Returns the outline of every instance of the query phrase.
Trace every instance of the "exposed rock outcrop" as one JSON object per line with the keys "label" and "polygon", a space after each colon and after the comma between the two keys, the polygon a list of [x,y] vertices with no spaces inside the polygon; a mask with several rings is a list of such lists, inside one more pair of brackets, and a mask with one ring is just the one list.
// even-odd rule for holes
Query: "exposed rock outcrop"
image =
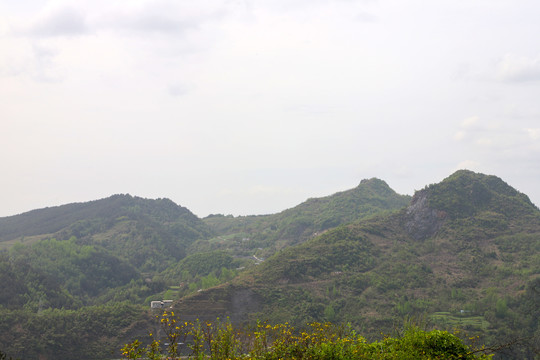
{"label": "exposed rock outcrop", "polygon": [[429,195],[428,190],[424,189],[416,192],[410,204],[406,209],[405,228],[410,236],[417,240],[424,240],[436,233],[444,223],[447,217],[447,213],[444,211],[430,208],[428,200]]}

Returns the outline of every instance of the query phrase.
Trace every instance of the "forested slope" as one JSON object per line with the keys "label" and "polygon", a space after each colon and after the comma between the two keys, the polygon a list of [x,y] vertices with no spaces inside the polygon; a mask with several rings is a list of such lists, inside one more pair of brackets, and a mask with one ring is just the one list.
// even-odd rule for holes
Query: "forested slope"
{"label": "forested slope", "polygon": [[187,247],[196,240],[212,235],[212,231],[199,219],[188,210],[166,199],[151,200],[124,195],[116,195],[105,199],[38,210],[16,216],[0,219],[0,232],[3,248],[0,252],[0,350],[25,359],[101,359],[110,357],[126,334],[138,331],[137,323],[146,324],[151,317],[147,312],[149,298],[161,296],[168,288],[158,274],[170,266],[175,265],[185,257]]}
{"label": "forested slope", "polygon": [[266,257],[278,250],[303,242],[333,227],[367,218],[381,212],[396,210],[405,207],[410,200],[409,196],[398,194],[389,187],[387,183],[375,178],[364,180],[355,188],[328,196],[319,198],[312,198],[294,207],[273,215],[232,217],[234,216],[213,215],[203,219],[220,237],[214,240],[200,242],[194,245],[202,249],[215,248],[231,248],[239,252],[243,250],[248,254],[254,249],[259,249],[260,256]]}
{"label": "forested slope", "polygon": [[230,286],[213,289],[183,301],[179,309],[192,316],[200,316],[189,309],[190,305],[210,298],[221,299],[230,305],[215,309],[207,302],[208,309],[199,309],[217,316],[234,311],[234,303],[242,293],[248,301],[243,317],[252,319],[262,317],[278,322],[288,321],[297,325],[311,321],[351,322],[365,333],[374,336],[388,331],[405,316],[425,316],[430,323],[443,328],[461,327],[491,343],[504,342],[513,337],[529,338],[529,344],[509,357],[532,356],[534,342],[539,340],[539,308],[532,305],[540,288],[540,212],[526,197],[496,177],[461,170],[437,184],[433,184],[416,193],[408,207],[400,211],[337,227],[303,243],[283,250],[233,281]]}
{"label": "forested slope", "polygon": [[202,220],[168,199],[150,200],[120,194],[93,202],[39,210],[0,220],[0,297],[0,351],[27,359],[52,359],[60,353],[62,358],[102,359],[134,334],[144,335],[154,325],[148,308],[149,300],[175,299],[175,311],[188,320],[230,317],[236,323],[266,320],[291,323],[300,328],[310,321],[349,323],[364,335],[372,339],[389,332],[406,317],[420,317],[433,326],[446,329],[460,328],[490,344],[522,337],[526,345],[509,351],[506,358],[525,358],[534,356],[534,342],[540,342],[538,295],[540,291],[540,212],[526,197],[497,177],[459,170],[439,183],[427,186],[412,197],[398,195],[379,179],[363,180],[357,188],[318,199],[312,199],[278,214],[249,217],[211,216]]}

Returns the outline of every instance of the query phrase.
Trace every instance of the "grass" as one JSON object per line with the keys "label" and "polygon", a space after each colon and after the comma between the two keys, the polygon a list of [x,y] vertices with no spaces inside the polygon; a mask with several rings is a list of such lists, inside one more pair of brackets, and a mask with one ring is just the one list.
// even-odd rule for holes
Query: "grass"
{"label": "grass", "polygon": [[430,317],[431,321],[436,324],[442,326],[449,328],[458,328],[471,327],[475,329],[482,330],[487,330],[490,324],[483,316],[476,316],[464,314],[453,314],[449,312],[434,312]]}

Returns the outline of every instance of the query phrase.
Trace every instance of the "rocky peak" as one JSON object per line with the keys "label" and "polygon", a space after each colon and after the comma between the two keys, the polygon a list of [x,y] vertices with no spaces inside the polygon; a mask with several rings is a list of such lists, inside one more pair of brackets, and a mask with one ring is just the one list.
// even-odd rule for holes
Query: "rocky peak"
{"label": "rocky peak", "polygon": [[435,234],[444,223],[447,218],[447,214],[445,211],[434,209],[429,206],[428,198],[429,194],[428,190],[424,189],[416,192],[406,210],[405,223],[405,227],[409,235],[418,240],[423,240]]}

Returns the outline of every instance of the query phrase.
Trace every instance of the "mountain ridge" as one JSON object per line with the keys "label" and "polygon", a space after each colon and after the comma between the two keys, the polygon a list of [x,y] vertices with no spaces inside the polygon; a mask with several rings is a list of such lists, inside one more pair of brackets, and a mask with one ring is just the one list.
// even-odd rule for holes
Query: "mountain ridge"
{"label": "mountain ridge", "polygon": [[[468,331],[485,334],[492,342],[508,333],[527,335],[539,333],[538,324],[528,320],[530,316],[538,318],[538,310],[524,309],[524,304],[540,283],[540,212],[526,197],[496,177],[470,172],[457,172],[448,178],[415,193],[408,207],[337,227],[297,245],[283,249],[256,267],[242,274],[230,283],[190,296],[175,304],[177,311],[190,317],[226,316],[239,295],[244,294],[247,310],[240,314],[234,312],[237,319],[268,319],[275,322],[286,321],[295,324],[312,321],[327,321],[349,322],[374,336],[384,329],[391,329],[396,317],[428,315],[430,320],[443,327],[466,321]],[[440,206],[442,200],[454,197],[456,190],[471,197],[457,196],[462,201]],[[208,298],[220,303],[220,309],[211,307]],[[456,216],[460,206],[468,211],[462,216]],[[200,300],[207,305],[190,308]],[[192,309],[200,309],[202,313],[194,313]]]}
{"label": "mountain ridge", "polygon": [[[438,327],[449,329],[458,326],[470,332],[486,336],[486,343],[494,343],[509,334],[523,337],[540,335],[538,327],[539,309],[534,306],[540,282],[540,212],[528,198],[497,177],[466,171],[458,171],[436,184],[428,185],[412,197],[396,194],[383,180],[363,179],[357,187],[322,198],[309,199],[295,207],[273,215],[236,218],[220,215],[201,219],[168,199],[149,200],[123,195],[113,197],[114,208],[101,216],[77,219],[57,232],[3,241],[12,249],[0,252],[0,285],[12,289],[1,296],[0,312],[5,320],[0,326],[16,331],[0,333],[0,346],[15,354],[18,348],[9,347],[13,338],[20,345],[40,337],[16,323],[39,322],[42,309],[50,321],[53,313],[60,318],[86,312],[88,306],[117,306],[120,301],[128,301],[130,311],[141,310],[120,333],[145,334],[153,318],[147,307],[150,300],[175,299],[174,310],[185,320],[227,318],[240,323],[253,321],[288,322],[300,327],[309,321],[329,321],[349,324],[372,339],[382,332],[390,332],[397,321],[406,317],[423,316]],[[46,336],[48,354],[58,351],[61,328],[56,328]],[[82,321],[81,331],[92,331],[94,325]],[[95,348],[100,339],[89,337],[88,347]],[[526,349],[515,353],[510,358],[526,358]],[[76,309],[65,316],[60,307]],[[25,354],[35,354],[39,350],[27,348]],[[110,325],[119,330],[120,318]]]}
{"label": "mountain ridge", "polygon": [[[31,236],[46,233],[54,233],[60,230],[64,227],[81,220],[88,220],[88,218],[106,218],[122,216],[129,212],[128,207],[141,206],[151,207],[153,204],[156,209],[161,206],[160,216],[169,213],[167,217],[187,215],[192,214],[187,208],[177,205],[169,199],[147,199],[127,194],[116,194],[105,198],[83,202],[78,202],[32,210],[20,214],[4,217],[0,217],[0,242],[5,241],[24,236]],[[24,224],[24,229],[19,229],[23,226],[20,224]]]}
{"label": "mountain ridge", "polygon": [[[339,225],[366,218],[382,211],[393,211],[404,207],[410,201],[410,196],[397,194],[385,181],[375,178],[363,180],[354,188],[318,198],[310,198],[294,207],[287,209],[275,214],[266,215],[237,217],[218,215],[213,215],[203,219],[215,232],[224,235],[235,237],[241,246],[248,246],[252,249],[261,248],[260,255],[266,257],[283,248],[300,243],[326,230]],[[250,239],[248,244],[242,243],[242,239]]]}

